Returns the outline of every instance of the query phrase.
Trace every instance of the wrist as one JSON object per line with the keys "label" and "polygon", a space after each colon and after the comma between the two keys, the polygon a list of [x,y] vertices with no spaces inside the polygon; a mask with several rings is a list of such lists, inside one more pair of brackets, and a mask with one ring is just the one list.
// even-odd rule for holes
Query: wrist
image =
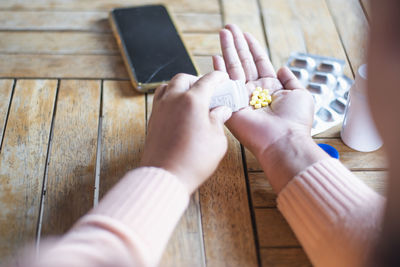
{"label": "wrist", "polygon": [[279,193],[293,177],[309,166],[319,161],[329,157],[313,140],[308,134],[293,132],[289,132],[278,139],[265,150],[263,152],[256,156],[271,184],[275,192]]}
{"label": "wrist", "polygon": [[149,162],[142,160],[139,166],[142,167],[152,167],[159,168],[165,171],[166,171],[175,177],[184,187],[187,191],[190,196],[195,190],[196,190],[198,186],[192,181],[188,175],[179,170],[181,168],[175,168],[169,165],[170,164],[165,164],[153,162]]}

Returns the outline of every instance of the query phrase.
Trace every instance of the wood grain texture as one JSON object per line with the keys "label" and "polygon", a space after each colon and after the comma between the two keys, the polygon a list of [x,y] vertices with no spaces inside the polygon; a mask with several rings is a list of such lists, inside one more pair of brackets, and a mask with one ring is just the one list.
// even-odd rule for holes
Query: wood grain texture
{"label": "wood grain texture", "polygon": [[[58,32],[10,31],[0,32],[0,53],[5,54],[63,54],[86,55],[100,54],[103,55],[119,55],[119,51],[114,36],[110,33],[67,32]],[[194,55],[213,55],[220,52],[219,45],[219,38],[217,33],[187,33],[182,36],[190,52]],[[31,40],[28,42],[25,40]]]}
{"label": "wood grain texture", "polygon": [[209,55],[221,54],[220,46],[219,35],[215,33],[184,33],[183,35],[183,39],[184,39],[188,49],[192,55]]}
{"label": "wood grain texture", "polygon": [[95,78],[99,79],[103,78],[114,79],[128,79],[128,75],[122,60],[121,56],[117,55],[0,55],[0,77],[24,77],[39,78],[43,77],[60,78]]}
{"label": "wood grain texture", "polygon": [[67,1],[61,0],[37,0],[33,1],[25,0],[19,0],[17,1],[0,1],[0,9],[5,10],[13,10],[17,11],[22,10],[35,10],[42,11],[40,10],[65,11],[88,11],[111,10],[112,8],[132,6],[135,5],[164,4],[173,12],[192,12],[215,13],[219,13],[219,6],[217,0],[203,0],[200,5],[197,1],[187,0],[142,0],[138,1],[126,0],[99,0],[95,1],[89,0],[71,0]]}
{"label": "wood grain texture", "polygon": [[5,127],[6,120],[8,115],[8,111],[10,103],[14,80],[10,79],[3,79],[5,80],[0,80],[0,150],[3,138],[3,134]]}
{"label": "wood grain texture", "polygon": [[[160,263],[160,266],[166,267],[205,266],[205,257],[204,252],[201,216],[198,190],[191,197],[188,207],[181,218],[170,239],[165,250]],[[147,94],[146,100],[147,102],[147,123],[151,115],[153,103],[154,94]]]}
{"label": "wood grain texture", "polygon": [[75,54],[81,54],[85,55],[90,54],[113,54],[115,55],[119,53],[117,45],[112,34],[109,33],[105,34],[81,32],[56,32],[10,31],[0,32],[0,53],[5,54],[7,53],[12,54]]}
{"label": "wood grain texture", "polygon": [[328,5],[341,39],[343,45],[350,62],[353,71],[355,74],[359,66],[366,63],[368,34],[369,28],[367,19],[361,6],[359,0],[327,0]]}
{"label": "wood grain texture", "polygon": [[52,145],[49,157],[48,173],[43,212],[42,235],[51,235],[62,234],[71,227],[74,222],[89,210],[93,206],[95,179],[95,171],[100,100],[101,81],[73,80],[62,80],[60,84],[53,131]]}
{"label": "wood grain texture", "polygon": [[262,266],[269,267],[275,267],[273,266],[280,267],[308,267],[312,265],[307,256],[302,248],[264,248],[260,250]]}
{"label": "wood grain texture", "polygon": [[266,44],[264,36],[262,22],[261,13],[259,12],[257,0],[221,0],[222,8],[223,20],[225,24],[237,24],[244,32],[248,32],[255,36],[256,39],[260,42],[263,47],[266,47]]}
{"label": "wood grain texture", "polygon": [[346,61],[346,64],[344,68],[344,74],[352,78],[352,73],[343,47],[340,38],[339,34],[336,29],[335,25],[325,1],[326,0],[293,0],[293,4],[295,5],[296,17],[302,29],[308,53],[338,58]]}
{"label": "wood grain texture", "polygon": [[270,53],[271,57],[271,61],[276,69],[277,69],[284,65],[292,52],[306,52],[306,46],[302,30],[297,20],[294,10],[294,6],[291,1],[285,0],[278,1],[272,0],[261,0],[260,3],[265,25],[265,32],[267,36]]}
{"label": "wood grain texture", "polygon": [[201,266],[205,266],[205,260],[202,231],[201,226],[201,218],[198,192],[195,192],[191,197],[189,205],[183,216],[181,218],[170,239],[162,257],[160,264],[161,267],[172,267]]}
{"label": "wood grain texture", "polygon": [[282,215],[277,209],[273,208],[260,209],[256,208],[255,211],[256,220],[259,243],[261,248],[272,247],[285,247],[300,246],[298,241],[290,227]]}
{"label": "wood grain texture", "polygon": [[245,179],[241,156],[241,150],[238,142],[231,134],[227,132],[228,140],[228,149],[227,153],[214,174],[200,189],[200,201],[201,207],[204,242],[207,266],[257,266],[257,257],[254,238]]}
{"label": "wood grain texture", "polygon": [[[0,30],[17,31],[80,31],[104,33],[111,33],[111,28],[108,19],[108,12],[104,11],[61,11],[57,12],[47,11],[0,11]],[[171,14],[179,29],[183,32],[216,32],[222,27],[220,14],[204,13],[175,13]]]}
{"label": "wood grain texture", "polygon": [[[123,62],[121,56],[117,55],[0,55],[0,77],[35,78],[62,78],[105,79],[121,79],[128,80],[129,78]],[[195,63],[198,67],[200,72],[204,74],[213,70],[212,64],[212,60],[210,56],[194,56],[193,58]]]}
{"label": "wood grain texture", "polygon": [[[275,67],[280,67],[284,64],[292,52],[304,52],[305,48],[308,53],[339,58],[347,61],[346,55],[342,46],[338,32],[336,30],[335,25],[324,0],[284,0],[280,1],[266,0],[261,0],[261,4],[266,21],[265,25],[273,62]],[[347,63],[343,72],[348,76],[352,78],[352,73]]]}
{"label": "wood grain texture", "polygon": [[252,195],[252,203],[254,208],[260,208],[258,207],[269,208],[276,207],[276,200],[277,196],[267,179],[266,175],[262,172],[249,172],[248,174],[251,193]]}
{"label": "wood grain texture", "polygon": [[18,80],[16,86],[4,138],[3,146],[0,157],[0,263],[11,256],[27,242],[33,242],[36,236],[36,229],[38,220],[43,180],[45,171],[47,148],[49,141],[50,131],[57,86],[57,80]]}
{"label": "wood grain texture", "polygon": [[108,19],[108,12],[102,11],[92,11],[88,12],[82,11],[63,11],[59,12],[47,11],[0,11],[0,30],[29,31],[80,31],[103,32],[111,32],[111,30]]}
{"label": "wood grain texture", "polygon": [[145,107],[145,95],[135,91],[129,81],[104,81],[103,88],[103,92],[101,144],[101,163],[99,196],[101,197],[130,170],[136,168],[139,164],[144,145],[146,128]]}
{"label": "wood grain texture", "polygon": [[[337,149],[340,156],[340,160],[345,166],[351,170],[382,170],[387,168],[385,156],[383,148],[373,152],[359,152],[352,149],[347,146],[339,139],[314,139],[318,143],[325,143],[331,145]],[[261,168],[255,157],[246,149],[246,157],[247,167],[249,171],[261,171]]]}
{"label": "wood grain texture", "polygon": [[[250,186],[252,197],[253,207],[258,208],[267,208],[276,207],[276,200],[277,196],[273,190],[267,179],[266,175],[262,172],[251,172],[248,174],[249,178]],[[351,172],[364,182],[375,191],[381,195],[385,195],[385,191],[387,171],[353,171]]]}

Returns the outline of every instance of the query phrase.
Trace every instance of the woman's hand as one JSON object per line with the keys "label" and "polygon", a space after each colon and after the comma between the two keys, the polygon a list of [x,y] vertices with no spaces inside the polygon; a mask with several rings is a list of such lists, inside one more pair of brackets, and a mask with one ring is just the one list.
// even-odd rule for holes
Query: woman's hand
{"label": "woman's hand", "polygon": [[238,139],[244,145],[256,156],[267,176],[275,192],[279,193],[295,175],[317,161],[330,157],[316,145],[310,135],[313,119],[314,103],[311,95],[300,83],[291,71],[285,67],[280,69],[276,74],[266,52],[250,34],[243,34],[236,25],[227,25],[225,29],[221,30],[220,35],[223,58],[216,55],[213,59],[215,69],[227,72],[232,80],[245,80],[249,95],[258,86],[269,89],[272,94],[272,103],[266,108],[255,110],[251,107],[245,108],[233,114],[227,122],[227,126]]}
{"label": "woman's hand", "polygon": [[312,126],[314,105],[312,96],[300,83],[290,70],[285,67],[280,69],[276,75],[272,65],[265,51],[253,36],[247,33],[243,34],[239,28],[235,25],[228,25],[220,33],[220,38],[223,57],[217,56],[213,57],[214,69],[227,72],[232,80],[242,80],[246,81],[246,86],[250,94],[257,86],[268,89],[272,95],[272,102],[270,107],[254,110],[251,106],[234,113],[227,123],[228,127],[231,131],[239,140],[243,144],[258,158],[273,144],[282,137],[290,135],[299,135],[299,138],[306,138],[310,139],[310,131]]}
{"label": "woman's hand", "polygon": [[232,111],[226,107],[219,107],[210,111],[209,106],[212,94],[216,86],[229,78],[225,72],[215,71],[200,78],[185,74],[179,74],[174,77],[169,84],[160,86],[155,92],[152,113],[149,123],[147,136],[141,166],[153,166],[165,169],[178,177],[191,193],[207,179],[214,172],[227,150],[227,142],[223,125],[230,118]]}

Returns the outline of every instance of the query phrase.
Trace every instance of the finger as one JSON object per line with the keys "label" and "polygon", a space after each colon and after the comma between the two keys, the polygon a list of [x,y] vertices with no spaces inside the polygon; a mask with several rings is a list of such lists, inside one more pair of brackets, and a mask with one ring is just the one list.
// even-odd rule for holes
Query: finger
{"label": "finger", "polygon": [[166,89],[168,93],[181,93],[187,91],[199,78],[195,76],[187,74],[181,73],[179,73],[174,76],[169,83],[167,89]]}
{"label": "finger", "polygon": [[245,73],[246,79],[248,81],[252,81],[257,79],[258,78],[258,74],[256,66],[252,55],[250,52],[249,47],[245,38],[242,32],[238,26],[233,24],[228,24],[230,25],[226,25],[226,28],[230,30],[232,34],[237,53],[241,62],[242,67]]}
{"label": "finger", "polygon": [[195,94],[196,94],[196,96],[201,98],[203,102],[209,105],[211,97],[216,87],[229,79],[227,73],[219,71],[214,71],[205,75],[201,78],[193,85],[189,91]]}
{"label": "finger", "polygon": [[248,44],[250,51],[252,55],[258,72],[258,76],[261,78],[268,78],[266,77],[276,78],[276,74],[271,62],[264,48],[262,48],[258,41],[251,34],[246,32],[244,36]]}
{"label": "finger", "polygon": [[232,109],[226,106],[220,106],[218,107],[217,107],[212,110],[211,109],[210,116],[211,120],[222,126],[231,116],[232,114]]}
{"label": "finger", "polygon": [[232,34],[229,30],[223,29],[220,32],[220,39],[223,57],[224,59],[227,71],[231,79],[236,80],[245,80],[246,78],[244,71],[235,47],[233,38]]}
{"label": "finger", "polygon": [[282,84],[284,86],[282,87],[289,90],[300,89],[305,89],[295,75],[291,72],[289,68],[285,67],[283,67],[279,69],[278,74],[278,78]]}
{"label": "finger", "polygon": [[165,93],[166,89],[168,85],[166,84],[162,84],[156,88],[154,95],[154,101],[156,101],[162,98]]}
{"label": "finger", "polygon": [[221,56],[217,55],[215,55],[211,58],[213,59],[213,64],[214,70],[216,70],[226,72],[226,69],[224,60]]}

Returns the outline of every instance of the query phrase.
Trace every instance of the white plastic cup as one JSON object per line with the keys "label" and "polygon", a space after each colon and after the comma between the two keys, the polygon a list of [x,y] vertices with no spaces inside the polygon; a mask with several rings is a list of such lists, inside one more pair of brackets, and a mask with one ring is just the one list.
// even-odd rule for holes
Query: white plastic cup
{"label": "white plastic cup", "polygon": [[363,152],[370,152],[379,149],[383,143],[375,127],[371,114],[366,93],[367,82],[367,64],[360,66],[356,74],[355,82],[354,83],[350,90],[343,123],[341,131],[341,138],[346,145],[355,150]]}

